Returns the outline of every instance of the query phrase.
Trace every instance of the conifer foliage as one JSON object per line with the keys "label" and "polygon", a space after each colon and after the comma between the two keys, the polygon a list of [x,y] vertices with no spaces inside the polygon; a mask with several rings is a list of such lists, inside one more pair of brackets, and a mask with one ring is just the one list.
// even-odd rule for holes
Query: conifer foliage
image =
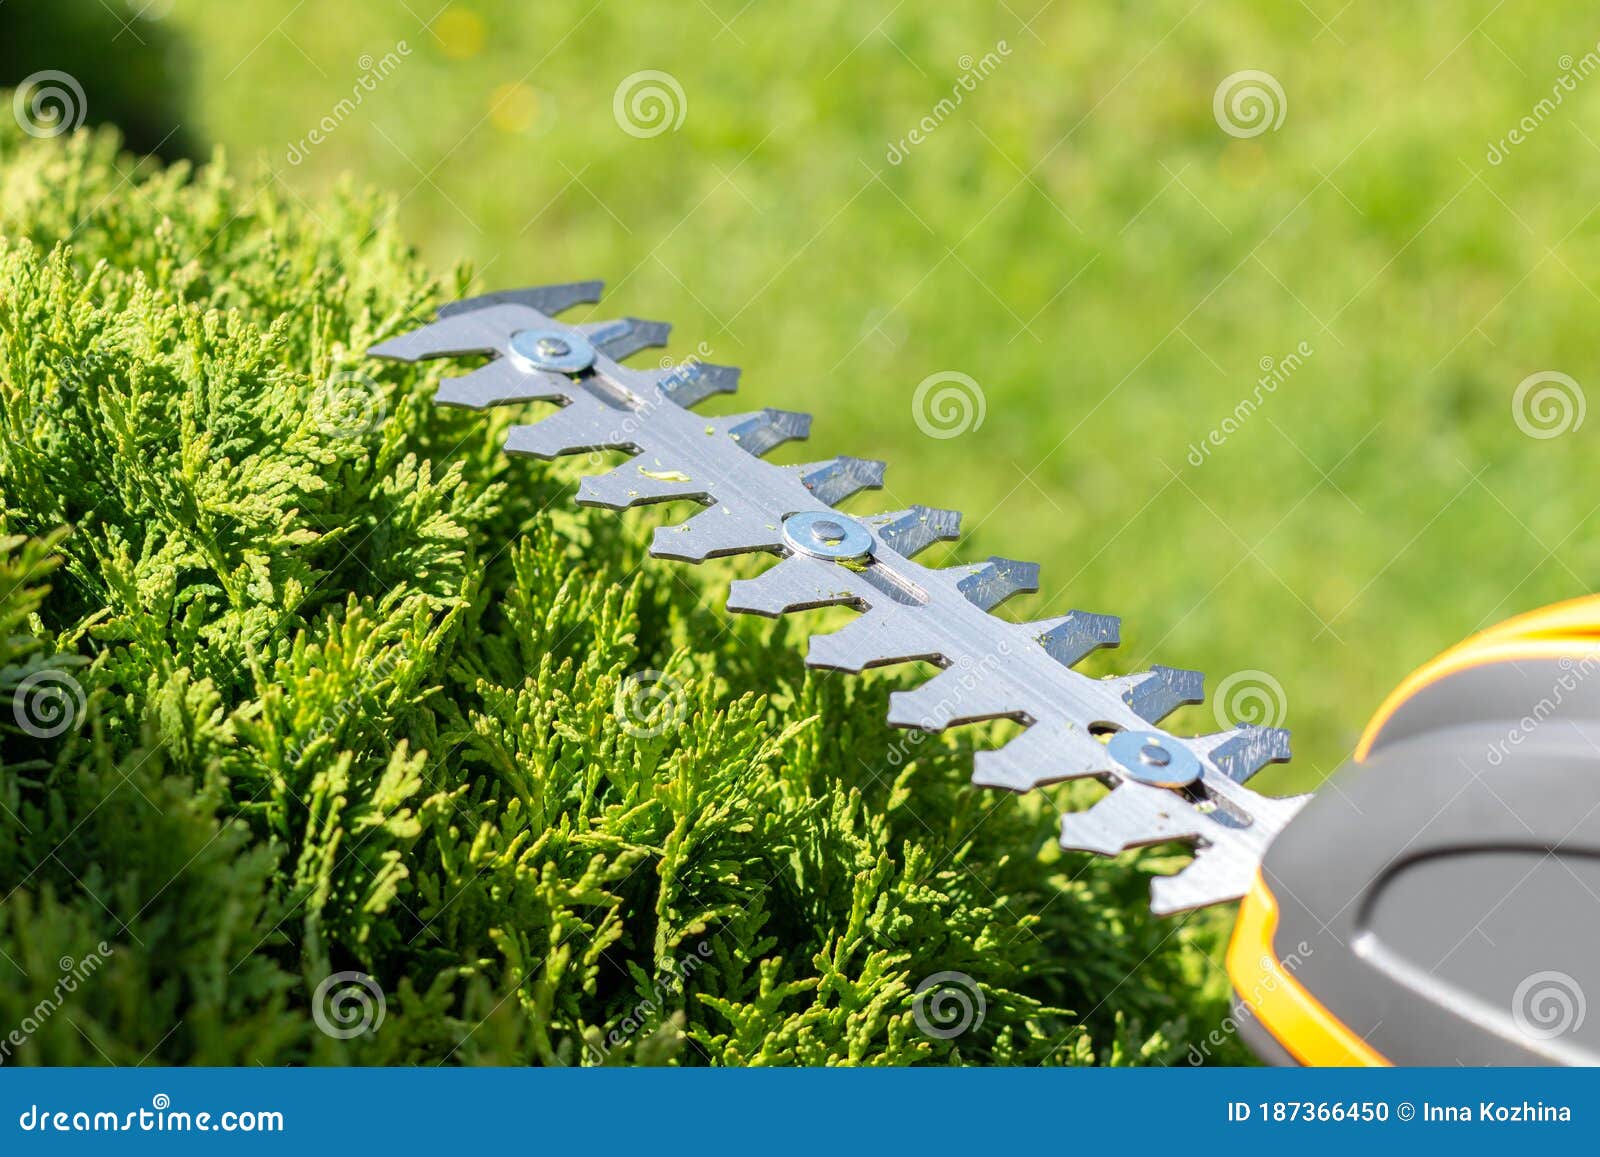
{"label": "conifer foliage", "polygon": [[[500,454],[512,413],[461,416],[430,403],[441,367],[372,363],[362,352],[466,289],[465,274],[430,278],[378,199],[344,190],[309,205],[272,180],[125,156],[109,131],[38,141],[0,125],[0,844],[0,1063],[188,1063],[817,1064],[1173,1062],[1225,1015],[1214,919],[1157,922],[1144,914],[1147,878],[1132,865],[1056,856],[1050,806],[968,787],[960,737],[912,744],[882,723],[891,679],[808,674],[799,661],[805,625],[729,620],[717,607],[731,568],[643,563],[649,524],[571,508],[572,473]],[[523,270],[527,282],[590,275],[590,270]]]}

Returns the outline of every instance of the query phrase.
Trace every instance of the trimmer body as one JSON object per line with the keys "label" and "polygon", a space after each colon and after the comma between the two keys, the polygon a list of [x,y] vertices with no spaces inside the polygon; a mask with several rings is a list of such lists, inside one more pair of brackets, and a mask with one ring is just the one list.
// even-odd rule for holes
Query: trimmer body
{"label": "trimmer body", "polygon": [[1364,734],[1351,764],[1332,779],[1271,844],[1241,911],[1227,959],[1242,1033],[1265,1061],[1324,1065],[1600,1064],[1600,1012],[1588,1015],[1587,995],[1600,996],[1600,597],[1590,597],[1521,616],[1462,643],[1419,670],[1384,703]]}

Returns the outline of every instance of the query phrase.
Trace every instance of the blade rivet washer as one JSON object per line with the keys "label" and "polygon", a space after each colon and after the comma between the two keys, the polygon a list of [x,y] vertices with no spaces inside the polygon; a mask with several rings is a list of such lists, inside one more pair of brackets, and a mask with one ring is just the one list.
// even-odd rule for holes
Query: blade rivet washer
{"label": "blade rivet washer", "polygon": [[593,365],[597,354],[593,346],[582,334],[544,330],[530,329],[517,332],[511,336],[509,343],[510,356],[515,365],[526,372],[545,372],[578,373]]}
{"label": "blade rivet washer", "polygon": [[1175,789],[1188,786],[1200,780],[1203,770],[1198,759],[1186,746],[1179,745],[1169,736],[1160,733],[1143,731],[1121,731],[1112,736],[1107,746],[1108,752],[1129,779],[1152,786]]}
{"label": "blade rivet washer", "polygon": [[807,511],[793,514],[784,520],[783,533],[785,544],[795,551],[815,558],[844,562],[865,560],[870,556],[874,543],[871,534],[857,522],[836,512]]}

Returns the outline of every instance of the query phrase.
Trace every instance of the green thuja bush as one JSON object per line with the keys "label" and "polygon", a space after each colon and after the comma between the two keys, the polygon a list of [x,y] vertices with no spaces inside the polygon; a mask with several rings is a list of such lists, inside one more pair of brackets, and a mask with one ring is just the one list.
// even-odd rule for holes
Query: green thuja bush
{"label": "green thuja bush", "polygon": [[[429,401],[442,367],[372,363],[362,352],[466,289],[464,274],[434,279],[411,255],[383,202],[345,190],[311,204],[224,166],[134,164],[108,133],[44,141],[0,134],[0,619],[0,1035],[3,1063],[684,1063],[688,1064],[1127,1063],[1177,1060],[1226,1013],[1214,918],[1158,922],[1144,913],[1149,866],[1058,855],[1049,800],[986,794],[967,786],[971,736],[911,744],[883,724],[889,680],[808,673],[799,662],[804,626],[728,619],[716,607],[730,568],[641,563],[650,522],[572,509],[573,471],[506,459],[498,449],[515,415],[440,411]],[[965,1031],[946,1031],[960,1005],[915,994],[937,973],[967,974]],[[559,280],[593,270],[539,269],[517,278]]]}

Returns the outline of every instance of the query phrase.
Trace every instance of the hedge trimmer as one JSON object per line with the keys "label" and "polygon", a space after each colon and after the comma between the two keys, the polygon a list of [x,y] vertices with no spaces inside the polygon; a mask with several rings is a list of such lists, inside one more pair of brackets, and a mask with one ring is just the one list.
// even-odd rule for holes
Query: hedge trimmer
{"label": "hedge trimmer", "polygon": [[[578,503],[615,509],[688,499],[705,507],[683,524],[656,529],[651,554],[688,563],[760,551],[781,559],[757,578],[733,582],[727,608],[768,617],[832,605],[862,613],[839,631],[810,638],[806,664],[849,672],[922,659],[943,669],[919,687],[890,696],[889,723],[929,732],[983,720],[1011,719],[1026,728],[1005,746],[974,756],[974,784],[1020,792],[1075,778],[1096,777],[1112,789],[1087,810],[1061,817],[1061,847],[1112,856],[1132,847],[1183,841],[1195,847],[1190,865],[1152,882],[1152,909],[1163,915],[1246,897],[1228,965],[1259,1051],[1334,1063],[1440,1060],[1442,1039],[1456,1060],[1600,1058],[1599,1016],[1585,1035],[1541,1038],[1464,1009],[1480,978],[1445,975],[1412,958],[1448,944],[1471,911],[1449,904],[1451,872],[1390,888],[1398,862],[1482,852],[1485,817],[1449,796],[1455,759],[1475,756],[1471,726],[1523,714],[1517,694],[1539,684],[1504,686],[1490,700],[1448,676],[1485,670],[1470,654],[1441,674],[1419,673],[1375,719],[1344,789],[1311,799],[1265,797],[1245,785],[1264,766],[1290,757],[1287,731],[1248,724],[1210,735],[1178,736],[1159,725],[1176,707],[1203,699],[1200,673],[1158,666],[1139,674],[1096,678],[1073,669],[1089,652],[1118,642],[1118,619],[1085,611],[1020,625],[989,613],[1012,595],[1037,590],[1038,566],[1003,558],[943,569],[913,561],[931,544],[959,537],[959,512],[920,506],[864,517],[843,514],[835,504],[882,483],[885,463],[846,456],[786,467],[762,460],[777,445],[808,436],[810,415],[770,409],[710,419],[692,412],[697,402],[736,389],[738,370],[691,359],[651,371],[625,368],[623,359],[666,340],[668,325],[630,318],[569,326],[554,319],[571,306],[599,301],[600,282],[584,282],[493,293],[444,306],[434,322],[378,345],[371,354],[404,360],[490,355],[488,364],[440,384],[438,403],[477,409],[537,401],[559,405],[547,418],[511,429],[505,451],[545,459],[605,449],[632,452],[630,461],[580,482]],[[1568,608],[1560,628],[1534,628],[1549,662],[1600,662]],[[1600,969],[1600,952],[1546,934],[1531,941],[1576,968]],[[1491,825],[1501,844],[1540,846],[1560,810],[1531,837]],[[1393,758],[1407,764],[1404,792],[1371,771]],[[1591,715],[1574,694],[1566,712],[1600,719],[1600,695],[1590,691]],[[1474,863],[1475,880],[1487,887],[1509,868]],[[1511,647],[1524,675],[1530,653]],[[1504,965],[1489,964],[1496,994]],[[1420,937],[1423,948],[1390,951]]]}

